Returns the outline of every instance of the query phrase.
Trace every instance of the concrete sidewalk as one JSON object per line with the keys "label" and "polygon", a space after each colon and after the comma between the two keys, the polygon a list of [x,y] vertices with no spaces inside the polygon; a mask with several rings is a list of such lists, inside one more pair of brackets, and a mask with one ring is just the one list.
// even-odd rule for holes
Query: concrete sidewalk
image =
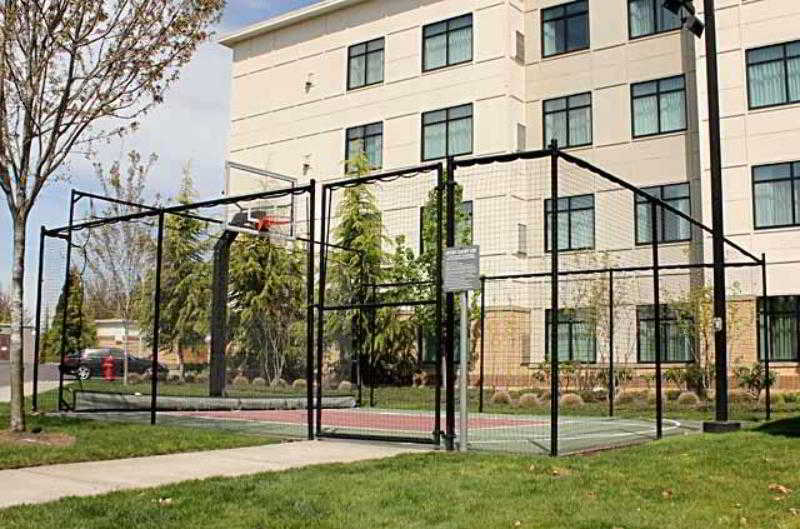
{"label": "concrete sidewalk", "polygon": [[[38,390],[39,394],[52,389],[58,388],[58,381],[40,381],[38,385]],[[10,402],[10,386],[6,385],[0,385],[0,402],[6,403]],[[33,394],[33,382],[25,382],[24,387],[24,393],[27,398]]]}
{"label": "concrete sidewalk", "polygon": [[430,449],[420,447],[341,441],[303,441],[299,442],[233,449],[105,461],[56,465],[0,471],[0,508],[23,504],[43,503],[69,496],[92,496],[120,490],[151,487],[189,480],[223,476],[241,476],[270,471],[277,471],[319,464],[344,463],[385,458],[407,453],[424,453]]}

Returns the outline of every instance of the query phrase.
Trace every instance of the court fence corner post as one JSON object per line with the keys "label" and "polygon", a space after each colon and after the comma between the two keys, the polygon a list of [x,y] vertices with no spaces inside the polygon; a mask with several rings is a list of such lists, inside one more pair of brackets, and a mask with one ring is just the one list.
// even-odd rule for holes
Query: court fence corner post
{"label": "court fence corner post", "polygon": [[[315,250],[316,180],[310,179],[308,202],[309,200],[307,235],[309,240],[307,253],[306,276],[306,301],[307,305],[306,322],[306,398],[307,420],[307,436],[309,440],[314,440],[313,385],[314,351],[314,342],[315,308],[314,303],[315,295],[314,288],[315,266]],[[294,199],[291,204],[294,205]]]}
{"label": "court fence corner post", "polygon": [[550,378],[551,386],[550,391],[551,407],[550,430],[550,455],[556,458],[559,454],[559,393],[560,383],[558,333],[559,311],[559,244],[558,235],[559,231],[557,210],[559,195],[559,173],[558,169],[559,149],[557,140],[553,139],[550,145],[551,155],[551,212],[550,216],[551,232],[550,250],[551,254],[551,278],[550,336],[549,340],[550,348]]}
{"label": "court fence corner post", "polygon": [[163,254],[163,242],[165,215],[162,209],[159,213],[156,251],[154,297],[153,301],[154,307],[153,333],[151,375],[151,391],[150,424],[155,426],[156,422],[156,417],[159,375],[160,324],[161,281]]}

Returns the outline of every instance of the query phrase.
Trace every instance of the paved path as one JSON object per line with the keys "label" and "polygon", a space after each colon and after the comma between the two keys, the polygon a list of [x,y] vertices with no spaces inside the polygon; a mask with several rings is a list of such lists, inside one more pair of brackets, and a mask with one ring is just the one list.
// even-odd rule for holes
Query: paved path
{"label": "paved path", "polygon": [[23,504],[48,502],[69,496],[93,496],[119,490],[151,487],[189,480],[223,476],[240,476],[269,471],[277,471],[319,464],[342,463],[384,458],[406,453],[423,453],[429,449],[419,447],[357,442],[327,441],[304,441],[244,448],[106,461],[56,465],[0,471],[0,508]]}
{"label": "paved path", "polygon": [[[40,381],[38,387],[39,394],[45,391],[58,388],[58,381]],[[6,385],[0,385],[0,402],[10,402],[10,386]],[[24,394],[27,396],[31,396],[33,392],[33,382],[26,382],[24,385]]]}

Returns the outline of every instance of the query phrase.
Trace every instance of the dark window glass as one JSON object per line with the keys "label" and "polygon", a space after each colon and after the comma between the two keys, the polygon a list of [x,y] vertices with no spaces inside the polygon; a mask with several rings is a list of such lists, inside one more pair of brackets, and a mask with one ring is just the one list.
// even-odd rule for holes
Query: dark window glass
{"label": "dark window glass", "polygon": [[683,75],[669,78],[641,83],[632,85],[632,104],[633,136],[637,137],[686,130],[686,115],[685,82]]}
{"label": "dark window glass", "polygon": [[800,41],[788,43],[748,50],[747,55],[748,99],[750,108],[757,108],[800,102]]}
{"label": "dark window glass", "polygon": [[[559,313],[557,330],[558,334],[558,358],[560,362],[596,363],[596,331],[594,327],[591,309],[561,309]],[[551,312],[548,308],[546,316],[545,355],[549,361],[550,355],[550,348],[552,323]]]}
{"label": "dark window glass", "polygon": [[423,71],[432,70],[471,61],[473,53],[473,22],[472,15],[468,14],[445,21],[428,25],[423,28]]}
{"label": "dark window glass", "polygon": [[[681,315],[678,311],[662,304],[660,313],[661,327],[661,361],[665,363],[687,363],[692,361],[692,327],[690,315]],[[637,307],[638,363],[655,363],[656,359],[655,352],[655,318],[654,305]]]}
{"label": "dark window glass", "polygon": [[[558,232],[559,250],[578,250],[594,248],[595,228],[595,211],[593,195],[582,195],[573,197],[559,198],[557,210],[558,218]],[[552,200],[548,199],[545,202],[545,249],[549,252],[551,248]]]}
{"label": "dark window glass", "polygon": [[765,347],[767,340],[765,333],[765,314],[769,324],[769,352],[771,361],[796,361],[800,360],[798,352],[798,343],[800,343],[799,329],[800,315],[800,296],[777,296],[765,298],[759,298],[758,303],[759,325],[759,358],[762,362],[765,357]]}
{"label": "dark window glass", "polygon": [[[464,201],[458,206],[458,210],[456,214],[456,245],[468,246],[473,244],[473,201]],[[420,245],[419,243],[420,254],[423,254],[425,250],[425,241],[422,235],[425,231],[426,222],[433,223],[428,225],[435,225],[436,221],[436,217],[426,219],[425,215],[426,213],[425,206],[420,209]],[[445,221],[443,211],[443,222]]]}
{"label": "dark window glass", "polygon": [[[657,217],[659,241],[667,243],[672,242],[689,241],[691,237],[691,225],[689,221],[661,207],[657,207]],[[691,216],[690,186],[688,183],[649,187],[641,189],[653,197],[660,199],[679,211]],[[642,197],[636,196],[636,244],[652,244],[652,221],[651,205],[649,201]]]}
{"label": "dark window glass", "polygon": [[446,157],[473,153],[473,108],[471,104],[446,109],[424,113],[422,117],[423,130],[422,147],[423,160],[432,160]]}
{"label": "dark window glass", "polygon": [[589,13],[587,0],[581,0],[541,10],[542,24],[542,52],[544,57],[589,48]]}
{"label": "dark window glass", "polygon": [[675,14],[663,7],[663,0],[629,0],[629,26],[630,36],[634,38],[669,31],[677,29],[681,27],[681,19],[680,15]]}
{"label": "dark window glass", "polygon": [[800,162],[753,167],[754,218],[755,228],[758,229],[800,225]]}
{"label": "dark window glass", "polygon": [[592,105],[591,92],[543,101],[543,117],[545,146],[549,145],[554,138],[561,147],[575,147],[588,145],[592,144]]}
{"label": "dark window glass", "polygon": [[349,47],[348,60],[348,89],[352,89],[377,84],[382,83],[384,79],[384,37],[367,42]]}
{"label": "dark window glass", "polygon": [[[383,134],[383,124],[379,122],[373,124],[355,127],[347,129],[346,136],[346,147],[345,160],[349,162],[361,154],[365,155],[372,170],[382,168]],[[349,172],[351,168],[349,166],[345,169]]]}

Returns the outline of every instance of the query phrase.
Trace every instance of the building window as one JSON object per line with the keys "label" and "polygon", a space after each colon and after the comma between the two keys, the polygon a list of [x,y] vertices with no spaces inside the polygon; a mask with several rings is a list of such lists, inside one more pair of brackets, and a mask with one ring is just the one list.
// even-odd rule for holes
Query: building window
{"label": "building window", "polygon": [[[664,243],[688,241],[691,239],[691,225],[689,221],[669,211],[664,210],[661,206],[657,206],[658,239],[660,243]],[[659,199],[681,212],[691,216],[690,186],[688,183],[676,184],[643,188],[642,190],[651,196]],[[651,204],[647,199],[636,195],[636,244],[652,244],[652,219]]]}
{"label": "building window", "polygon": [[346,172],[350,172],[349,162],[362,154],[366,156],[370,169],[382,169],[383,134],[383,125],[381,122],[372,124],[350,128],[346,132],[345,160],[349,163]]}
{"label": "building window", "polygon": [[526,151],[527,145],[527,133],[526,126],[522,124],[518,123],[517,126],[517,151],[522,152]]}
{"label": "building window", "polygon": [[[593,195],[583,195],[558,199],[558,238],[559,250],[581,250],[594,248],[595,230],[595,207]],[[552,200],[548,198],[545,202],[545,248],[548,253],[551,249]]]}
{"label": "building window", "polygon": [[352,89],[377,84],[382,83],[384,79],[384,37],[349,47],[348,58],[348,89]]}
{"label": "building window", "polygon": [[680,16],[663,7],[663,0],[629,0],[629,30],[631,38],[635,38],[669,31],[679,29],[682,24]]}
{"label": "building window", "polygon": [[424,113],[422,118],[423,126],[423,142],[422,146],[423,160],[432,160],[446,157],[473,153],[473,108],[472,103],[456,107]]}
{"label": "building window", "polygon": [[528,242],[527,241],[527,225],[523,224],[518,224],[517,227],[517,253],[521,255],[527,255]]}
{"label": "building window", "polygon": [[800,337],[798,333],[800,329],[800,296],[776,296],[765,298],[759,298],[758,303],[759,325],[759,359],[763,362],[766,342],[764,317],[765,317],[765,307],[769,323],[769,349],[771,361],[800,361],[799,349]]}
{"label": "building window", "polygon": [[638,137],[685,130],[686,124],[685,79],[682,75],[674,77],[636,84],[632,85],[633,136]]}
{"label": "building window", "polygon": [[748,84],[748,96],[750,109],[786,104],[800,101],[800,41],[748,50],[746,56]]}
{"label": "building window", "polygon": [[524,64],[526,59],[525,48],[525,38],[524,34],[517,30],[516,35],[516,52],[515,59],[520,62]]}
{"label": "building window", "polygon": [[543,56],[546,57],[589,48],[589,23],[588,0],[580,0],[542,10],[542,44]]}
{"label": "building window", "polygon": [[[596,346],[595,331],[591,316],[591,311],[587,309],[560,309],[558,320],[558,358],[560,362],[567,362],[596,363]],[[545,356],[548,361],[550,358],[550,346],[552,331],[552,311],[547,308],[546,313]]]}
{"label": "building window", "polygon": [[423,27],[423,71],[428,71],[471,61],[473,53],[473,16],[469,14]]}
{"label": "building window", "polygon": [[[665,363],[688,363],[692,361],[692,330],[693,326],[689,315],[681,315],[678,311],[662,304],[660,317],[661,323],[661,361]],[[653,305],[637,306],[637,325],[638,363],[656,363],[655,346],[655,314]]]}
{"label": "building window", "polygon": [[756,229],[770,228],[800,225],[800,162],[793,162],[754,167],[753,172],[754,216]]}
{"label": "building window", "polygon": [[591,93],[586,93],[543,101],[543,117],[545,146],[549,145],[553,139],[557,140],[560,147],[574,147],[590,145],[592,141],[592,106]]}

